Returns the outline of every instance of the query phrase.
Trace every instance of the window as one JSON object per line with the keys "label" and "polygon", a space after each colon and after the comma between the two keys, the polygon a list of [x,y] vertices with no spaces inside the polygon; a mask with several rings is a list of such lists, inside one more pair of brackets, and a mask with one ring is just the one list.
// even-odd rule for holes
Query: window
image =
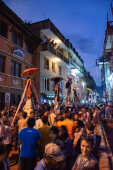
{"label": "window", "polygon": [[5,105],[5,93],[0,92],[0,110],[3,110]]}
{"label": "window", "polygon": [[52,71],[55,72],[56,72],[55,64],[56,63],[52,62]]}
{"label": "window", "polygon": [[12,32],[12,42],[16,44],[21,47],[23,46],[23,39],[22,34],[14,30]]}
{"label": "window", "polygon": [[47,91],[49,91],[50,83],[49,79],[47,79]]}
{"label": "window", "polygon": [[14,76],[20,77],[21,75],[21,64],[14,61],[11,61],[11,75]]}
{"label": "window", "polygon": [[59,74],[62,75],[62,68],[63,67],[59,66]]}
{"label": "window", "polygon": [[44,68],[48,70],[49,70],[49,59],[45,58],[44,59]]}
{"label": "window", "polygon": [[49,91],[50,89],[50,80],[48,78],[44,78],[44,87],[45,91]]}
{"label": "window", "polygon": [[4,36],[6,39],[8,36],[8,25],[2,21],[0,21],[0,35]]}
{"label": "window", "polygon": [[27,41],[26,42],[26,51],[32,54],[33,54],[33,47],[32,49],[33,46],[31,42]]}
{"label": "window", "polygon": [[4,56],[0,56],[0,72],[4,72],[5,70],[5,57]]}
{"label": "window", "polygon": [[13,93],[11,93],[10,104],[12,105],[10,106],[15,105],[17,106],[19,103],[21,97],[18,93],[18,95]]}
{"label": "window", "polygon": [[46,78],[44,78],[44,88],[46,92],[46,86],[47,88],[46,83]]}

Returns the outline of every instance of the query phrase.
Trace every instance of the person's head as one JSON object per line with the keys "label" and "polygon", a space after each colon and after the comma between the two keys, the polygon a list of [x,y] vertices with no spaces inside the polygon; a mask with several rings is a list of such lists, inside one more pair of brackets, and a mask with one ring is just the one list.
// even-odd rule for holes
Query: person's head
{"label": "person's head", "polygon": [[57,121],[63,121],[64,119],[62,115],[57,115],[56,120]]}
{"label": "person's head", "polygon": [[86,137],[82,137],[81,140],[81,153],[83,157],[87,157],[91,154],[91,150],[93,143],[92,138]]}
{"label": "person's head", "polygon": [[76,133],[74,132],[79,132],[81,128],[80,125],[79,120],[75,120],[77,121],[74,121],[73,132]]}
{"label": "person's head", "polygon": [[42,120],[44,124],[48,124],[48,117],[46,116],[42,116]]}
{"label": "person's head", "polygon": [[22,116],[25,120],[27,117],[27,113],[26,112],[22,112]]}
{"label": "person's head", "polygon": [[35,115],[34,111],[31,111],[29,116],[30,118],[34,118],[35,116]]}
{"label": "person's head", "polygon": [[65,110],[62,114],[62,116],[65,120],[66,116],[66,114]]}
{"label": "person's head", "polygon": [[79,116],[76,112],[73,117],[74,121],[78,119]]}
{"label": "person's head", "polygon": [[71,119],[71,113],[67,112],[66,117],[67,119]]}
{"label": "person's head", "polygon": [[53,143],[50,143],[45,146],[45,151],[44,156],[46,160],[47,164],[47,165],[50,169],[54,169],[54,170],[58,169],[59,170],[63,170],[64,168],[64,156],[59,146]]}
{"label": "person's head", "polygon": [[49,113],[49,111],[45,111],[47,112],[44,112],[44,117],[48,117]]}
{"label": "person's head", "polygon": [[81,109],[82,114],[83,113],[87,112],[86,111],[86,110],[83,106]]}
{"label": "person's head", "polygon": [[86,123],[86,131],[87,135],[90,135],[94,133],[94,126],[93,125],[88,123],[87,125]]}
{"label": "person's head", "polygon": [[66,127],[65,126],[61,126],[61,128],[60,126],[58,130],[59,130],[58,136],[59,134],[59,136],[64,138],[64,140],[68,137],[68,133]]}
{"label": "person's head", "polygon": [[2,119],[4,125],[8,125],[8,118],[5,114],[2,118]]}
{"label": "person's head", "polygon": [[35,119],[33,118],[29,118],[27,121],[27,125],[29,128],[33,128],[35,124]]}
{"label": "person's head", "polygon": [[51,140],[52,141],[56,140],[56,139],[58,136],[59,131],[57,127],[53,126],[52,126],[50,130],[49,136]]}

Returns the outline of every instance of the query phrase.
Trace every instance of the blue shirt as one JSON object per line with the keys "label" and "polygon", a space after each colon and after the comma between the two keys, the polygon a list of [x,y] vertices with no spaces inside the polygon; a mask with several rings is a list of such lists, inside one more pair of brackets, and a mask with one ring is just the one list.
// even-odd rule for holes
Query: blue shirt
{"label": "blue shirt", "polygon": [[34,157],[38,156],[37,155],[37,141],[41,139],[40,131],[33,128],[25,128],[21,130],[18,136],[19,139],[21,143],[20,156],[21,157],[29,158]]}

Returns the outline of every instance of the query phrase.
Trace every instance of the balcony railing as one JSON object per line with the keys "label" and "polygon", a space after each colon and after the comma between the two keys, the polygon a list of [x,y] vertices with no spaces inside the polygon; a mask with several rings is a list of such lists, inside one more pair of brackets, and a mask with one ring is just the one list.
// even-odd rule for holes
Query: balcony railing
{"label": "balcony railing", "polygon": [[54,48],[51,44],[47,43],[46,43],[42,45],[42,50],[45,51],[45,50],[49,51],[53,54],[57,56],[62,60],[68,64],[69,64],[69,59],[65,57],[62,53]]}
{"label": "balcony railing", "polygon": [[0,71],[0,85],[4,86],[8,86],[10,88],[11,87],[23,89],[24,87],[24,82],[22,78],[17,77],[9,75],[10,74],[2,73]]}

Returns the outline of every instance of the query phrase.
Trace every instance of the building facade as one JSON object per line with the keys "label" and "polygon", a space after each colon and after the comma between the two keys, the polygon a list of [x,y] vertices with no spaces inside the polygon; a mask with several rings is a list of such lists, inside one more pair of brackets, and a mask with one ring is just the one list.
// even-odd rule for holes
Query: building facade
{"label": "building facade", "polygon": [[73,81],[72,86],[72,98],[73,100],[74,93],[73,89],[76,89],[76,92],[80,100],[85,98],[86,94],[87,82],[85,78],[85,70],[83,61],[69,40],[65,38],[62,34],[51,21],[50,19],[45,20],[31,24],[25,23],[10,9],[0,0],[0,67],[0,109],[6,105],[11,105],[18,104],[21,95],[25,86],[26,80],[21,77],[21,73],[27,68],[34,67],[40,67],[40,72],[35,78],[35,85],[41,101],[42,103],[48,101],[50,104],[54,102],[54,84],[51,79],[55,77],[61,77],[64,79],[59,83],[60,87],[60,96],[61,100],[65,99],[67,92],[65,87],[68,77],[72,77]]}
{"label": "building facade", "polygon": [[105,99],[105,101],[113,101],[113,22],[109,21],[108,20],[107,25],[106,31],[105,33],[104,48],[102,57],[99,60],[99,66],[101,70],[101,75],[103,90],[103,95]]}
{"label": "building facade", "polygon": [[34,56],[33,52],[36,47],[35,48],[36,44],[38,47],[39,40],[38,38],[33,35],[33,34],[20,18],[12,11],[1,1],[0,2],[0,109],[1,109],[6,105],[11,105],[18,104],[25,85],[25,79],[22,78],[21,75],[25,68],[36,66],[34,62]]}
{"label": "building facade", "polygon": [[[65,85],[68,78],[68,76],[72,76],[73,81],[72,88],[76,88],[78,96],[82,97],[85,90],[85,85],[86,83],[82,80],[84,76],[84,65],[83,61],[74,48],[69,40],[65,38],[51,21],[52,20],[48,19],[42,21],[30,24],[29,25],[30,27],[36,35],[39,35],[42,41],[42,43],[40,49],[40,93],[44,95],[49,102],[50,103],[52,103],[54,99],[54,86],[52,81],[50,80],[54,77],[62,77],[63,79],[64,80],[60,82],[61,93],[60,94],[62,99],[66,98],[66,90]],[[72,92],[72,97],[73,95],[73,90]]]}

